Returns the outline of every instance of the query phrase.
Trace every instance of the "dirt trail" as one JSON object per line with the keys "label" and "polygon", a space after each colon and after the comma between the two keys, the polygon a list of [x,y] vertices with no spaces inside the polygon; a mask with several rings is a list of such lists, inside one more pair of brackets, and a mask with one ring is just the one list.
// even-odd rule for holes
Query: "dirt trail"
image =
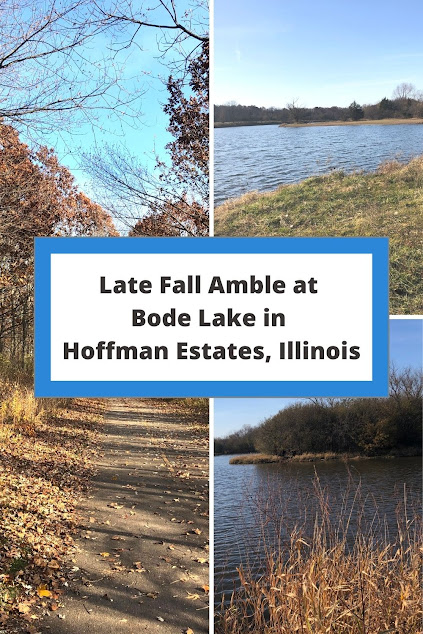
{"label": "dirt trail", "polygon": [[203,432],[199,432],[169,403],[145,399],[109,400],[104,426],[103,448],[90,496],[80,505],[84,526],[77,541],[78,550],[70,574],[69,589],[58,609],[43,619],[42,632],[57,634],[136,634],[140,632],[175,634],[191,629],[196,634],[208,632],[208,445]]}

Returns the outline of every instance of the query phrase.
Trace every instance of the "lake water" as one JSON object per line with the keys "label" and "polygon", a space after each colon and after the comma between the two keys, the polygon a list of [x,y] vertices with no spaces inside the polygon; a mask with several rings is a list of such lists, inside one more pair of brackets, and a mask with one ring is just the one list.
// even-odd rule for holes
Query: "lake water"
{"label": "lake water", "polygon": [[276,125],[266,126],[247,126],[231,128],[219,128],[214,130],[215,146],[214,154],[215,160],[215,206],[227,200],[253,190],[266,191],[276,189],[279,185],[296,182],[310,176],[325,173],[333,169],[343,169],[347,171],[376,169],[383,161],[395,158],[403,161],[423,153],[423,125],[375,125],[282,128]]}
{"label": "lake water", "polygon": [[[241,562],[248,563],[255,569],[259,568],[262,557],[261,534],[256,518],[265,519],[269,527],[283,519],[279,527],[283,533],[285,525],[288,532],[295,522],[302,523],[305,507],[310,519],[313,515],[315,470],[319,479],[321,488],[326,489],[333,516],[341,516],[343,507],[349,513],[355,491],[360,482],[362,503],[367,523],[373,522],[373,527],[378,535],[386,526],[392,537],[396,534],[396,508],[403,498],[405,485],[408,499],[408,511],[411,517],[413,506],[420,510],[421,490],[421,458],[369,459],[352,460],[347,463],[340,460],[312,462],[285,462],[281,464],[243,465],[229,465],[230,456],[215,457],[215,492],[214,501],[216,602],[219,603],[223,592],[228,596],[237,584],[237,567]],[[354,510],[351,517],[352,532],[358,518]],[[379,510],[375,521],[375,508]],[[356,502],[354,508],[362,506]]]}

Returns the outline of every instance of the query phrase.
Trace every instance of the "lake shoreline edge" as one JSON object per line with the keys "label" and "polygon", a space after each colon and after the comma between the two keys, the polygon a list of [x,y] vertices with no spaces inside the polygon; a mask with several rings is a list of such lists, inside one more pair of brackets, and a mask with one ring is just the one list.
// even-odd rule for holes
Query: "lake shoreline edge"
{"label": "lake shoreline edge", "polygon": [[355,121],[334,121],[318,122],[302,123],[300,122],[286,123],[270,121],[261,121],[219,122],[214,122],[214,128],[216,129],[251,126],[264,126],[272,125],[285,128],[314,127],[350,126],[359,125],[423,125],[423,118],[399,119],[392,118],[390,119],[371,119]]}
{"label": "lake shoreline edge", "polygon": [[[330,452],[312,454],[308,453],[291,456],[279,456],[253,453],[237,455],[229,460],[229,464],[234,465],[263,464],[291,462],[316,462],[334,460],[349,461],[358,460],[387,459],[417,457],[422,455],[421,448],[416,447],[378,455],[370,456],[363,454],[356,453],[346,454],[338,454]],[[215,457],[227,455],[228,454],[216,454]]]}
{"label": "lake shoreline edge", "polygon": [[382,162],[375,170],[349,172],[339,169],[308,177],[298,182],[283,184],[269,191],[251,191],[232,198],[215,207],[214,214],[215,236],[284,237],[353,237],[382,236],[390,238],[390,261],[391,267],[390,290],[390,315],[420,315],[422,311],[423,283],[421,273],[420,243],[423,214],[423,154],[404,162],[393,159]]}

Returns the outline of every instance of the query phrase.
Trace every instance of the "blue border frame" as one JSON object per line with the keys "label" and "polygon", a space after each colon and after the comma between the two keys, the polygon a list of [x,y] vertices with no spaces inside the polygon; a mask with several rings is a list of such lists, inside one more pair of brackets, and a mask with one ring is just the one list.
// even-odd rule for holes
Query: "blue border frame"
{"label": "blue border frame", "polygon": [[[35,397],[309,397],[376,397],[388,395],[388,238],[173,238],[76,238],[35,238]],[[252,253],[327,253],[331,254],[354,253],[367,253],[373,256],[372,278],[373,304],[372,326],[373,336],[373,381],[275,381],[271,382],[237,381],[162,381],[50,381],[50,361],[51,357],[50,328],[51,257],[53,253]]]}

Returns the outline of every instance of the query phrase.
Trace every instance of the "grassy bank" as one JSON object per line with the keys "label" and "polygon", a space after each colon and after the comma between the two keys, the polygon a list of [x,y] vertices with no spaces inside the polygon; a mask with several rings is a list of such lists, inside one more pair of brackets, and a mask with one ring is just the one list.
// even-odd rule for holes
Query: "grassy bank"
{"label": "grassy bank", "polygon": [[393,458],[421,456],[421,449],[417,447],[415,448],[406,448],[402,450],[393,451],[387,454],[374,456],[367,456],[363,454],[353,453],[343,453],[327,452],[313,453],[309,452],[288,457],[262,454],[246,454],[234,457],[229,460],[229,464],[238,465],[274,463],[281,462],[313,462],[333,460],[353,460],[379,458]]}
{"label": "grassy bank", "polygon": [[[222,602],[215,629],[216,634],[244,634],[248,632],[258,634],[305,632],[348,634],[421,634],[420,572],[422,563],[421,542],[421,523],[419,514],[414,512],[405,494],[403,500],[398,500],[396,528],[389,530],[376,503],[364,496],[359,485],[347,490],[336,512],[317,479],[309,499],[298,499],[298,509],[303,508],[304,520],[293,525],[280,508],[276,493],[261,499],[259,520],[262,545],[261,571],[247,564],[239,566],[239,588]],[[273,536],[269,536],[269,526],[274,526]]]}
{"label": "grassy bank", "polygon": [[229,464],[257,464],[272,463],[281,462],[283,459],[279,456],[274,456],[263,454],[247,454],[234,457],[229,460]]}
{"label": "grassy bank", "polygon": [[96,430],[103,408],[102,402],[90,399],[34,399],[28,373],[11,371],[7,365],[0,369],[0,578],[0,625],[27,623],[27,632],[38,631],[31,623],[36,623],[38,609],[52,611],[57,609],[66,579],[66,562],[73,548],[72,533],[76,531],[79,520],[75,510],[78,499],[87,488],[92,472],[92,459],[96,449]]}
{"label": "grassy bank", "polygon": [[312,462],[326,460],[332,460],[336,459],[341,460],[350,459],[357,459],[364,456],[349,454],[339,454],[332,452],[325,452],[323,453],[305,453],[287,457],[262,454],[248,454],[235,457],[229,460],[229,464],[258,464],[282,462]]}
{"label": "grassy bank", "polygon": [[390,313],[395,314],[421,314],[423,310],[423,277],[421,251],[423,232],[423,155],[405,165],[394,161],[383,164],[374,172],[348,174],[342,171],[335,171],[328,174],[309,178],[297,184],[287,185],[268,193],[253,192],[236,199],[229,200],[215,210],[215,236],[298,236],[318,237],[335,236],[386,236],[390,238]]}
{"label": "grassy bank", "polygon": [[280,124],[280,127],[320,127],[322,126],[327,127],[333,126],[378,125],[386,125],[423,124],[423,118],[415,118],[411,119],[407,118],[402,119],[396,118],[390,118],[386,119],[375,120],[365,119],[357,121],[333,121],[310,123],[298,123]]}
{"label": "grassy bank", "polygon": [[273,125],[283,125],[276,121],[240,121],[236,122],[214,122],[214,128],[226,128],[237,127],[250,126]]}
{"label": "grassy bank", "polygon": [[214,128],[225,128],[249,126],[274,125],[279,125],[279,127],[317,127],[322,126],[326,127],[331,126],[366,125],[378,125],[423,124],[423,118],[406,118],[402,119],[398,118],[388,118],[388,119],[351,121],[332,121],[309,123],[280,123],[276,121],[247,121],[225,122],[214,122]]}

